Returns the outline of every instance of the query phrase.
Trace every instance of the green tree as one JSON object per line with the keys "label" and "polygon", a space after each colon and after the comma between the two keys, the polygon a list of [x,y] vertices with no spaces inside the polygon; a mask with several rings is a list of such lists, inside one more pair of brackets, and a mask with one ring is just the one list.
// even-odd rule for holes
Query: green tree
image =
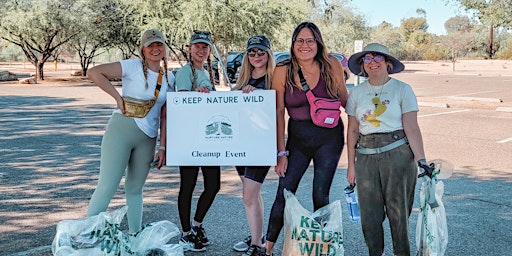
{"label": "green tree", "polygon": [[79,56],[82,70],[82,75],[86,75],[89,64],[93,61],[93,58],[103,53],[106,49],[121,45],[125,42],[132,42],[137,39],[127,40],[119,31],[131,29],[133,35],[138,31],[138,27],[133,25],[136,17],[127,12],[128,7],[120,0],[99,0],[95,1],[81,0],[76,2],[81,12],[78,13],[80,22],[74,25],[79,28],[80,34],[70,41],[69,45],[76,51]]}
{"label": "green tree", "polygon": [[363,16],[353,13],[351,9],[349,8],[347,0],[334,0],[329,2],[325,7],[320,7],[313,11],[313,19],[321,29],[324,41],[328,50],[334,52],[344,53],[348,57],[353,52],[354,44],[354,40],[366,40],[370,37]]}
{"label": "green tree", "polygon": [[473,23],[469,17],[465,16],[456,16],[448,19],[444,24],[447,34],[454,32],[470,32],[473,28],[474,27]]}
{"label": "green tree", "polygon": [[446,0],[449,2],[457,2],[461,4],[466,10],[471,10],[475,12],[480,22],[488,26],[489,30],[489,36],[486,53],[489,58],[492,58],[495,53],[500,49],[494,47],[498,46],[494,42],[494,32],[495,28],[500,28],[508,29],[512,28],[512,2],[509,0]]}
{"label": "green tree", "polygon": [[411,18],[403,19],[401,21],[400,30],[405,41],[408,41],[411,34],[417,31],[427,32],[428,26],[426,18],[422,17],[409,17]]}
{"label": "green tree", "polygon": [[45,63],[54,53],[61,46],[69,41],[78,34],[77,28],[69,25],[75,23],[74,16],[69,14],[78,12],[73,0],[27,0],[23,1],[9,0],[5,0],[0,19],[0,38],[1,38],[20,47],[30,63],[34,65],[36,69],[36,79],[44,80],[44,75],[43,68]]}

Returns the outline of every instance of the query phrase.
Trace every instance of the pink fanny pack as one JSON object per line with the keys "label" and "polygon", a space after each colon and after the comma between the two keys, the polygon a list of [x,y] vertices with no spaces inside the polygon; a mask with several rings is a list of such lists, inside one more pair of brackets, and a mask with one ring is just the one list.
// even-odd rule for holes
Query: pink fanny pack
{"label": "pink fanny pack", "polygon": [[302,73],[301,69],[299,69],[298,74],[303,88],[306,92],[306,96],[308,100],[310,107],[310,115],[312,120],[315,125],[322,127],[329,128],[333,128],[337,126],[340,118],[341,110],[341,103],[339,99],[335,99],[325,98],[316,97],[310,89]]}
{"label": "pink fanny pack", "polygon": [[314,95],[310,89],[306,93],[307,98],[310,105],[310,113],[312,120],[315,125],[328,128],[332,128],[337,126],[339,121],[341,112],[340,108],[342,103],[337,99],[319,98]]}

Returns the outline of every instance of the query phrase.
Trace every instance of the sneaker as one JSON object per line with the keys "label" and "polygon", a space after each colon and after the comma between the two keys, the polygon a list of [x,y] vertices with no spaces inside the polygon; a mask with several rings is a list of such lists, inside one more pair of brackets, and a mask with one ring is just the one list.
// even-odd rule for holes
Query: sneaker
{"label": "sneaker", "polygon": [[183,247],[183,251],[191,251],[198,252],[205,251],[206,249],[200,241],[193,230],[186,235],[187,236],[182,236],[179,242],[179,244]]}
{"label": "sneaker", "polygon": [[203,225],[197,226],[193,226],[192,224],[192,229],[196,234],[203,246],[207,246],[210,245],[209,239],[207,238],[205,229],[201,226]]}
{"label": "sneaker", "polygon": [[[241,241],[237,243],[232,247],[233,249],[234,250],[240,252],[244,252],[248,250],[251,244],[252,237],[250,236],[248,236]],[[266,240],[264,235],[262,238],[262,248],[263,246],[264,248]]]}
{"label": "sneaker", "polygon": [[248,250],[251,243],[252,236],[248,236],[241,241],[237,243],[233,246],[233,250],[237,251],[238,252],[244,252]]}
{"label": "sneaker", "polygon": [[264,256],[266,255],[264,250],[263,248],[256,245],[251,245],[248,249],[242,256]]}

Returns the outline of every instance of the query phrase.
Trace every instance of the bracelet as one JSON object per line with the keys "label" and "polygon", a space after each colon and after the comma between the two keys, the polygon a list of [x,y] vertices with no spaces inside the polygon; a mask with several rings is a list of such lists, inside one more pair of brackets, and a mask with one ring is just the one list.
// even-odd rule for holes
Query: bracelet
{"label": "bracelet", "polygon": [[165,146],[159,146],[158,150],[159,149],[160,150],[164,150],[165,152],[166,148]]}
{"label": "bracelet", "polygon": [[277,153],[277,157],[286,156],[290,155],[289,154],[289,151],[285,150],[287,151],[278,151]]}

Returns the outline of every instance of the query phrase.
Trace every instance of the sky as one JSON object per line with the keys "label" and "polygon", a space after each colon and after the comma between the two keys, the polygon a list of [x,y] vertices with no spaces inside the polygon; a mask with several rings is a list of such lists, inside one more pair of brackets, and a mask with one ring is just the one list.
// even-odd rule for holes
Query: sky
{"label": "sky", "polygon": [[420,17],[415,11],[420,8],[426,10],[426,17],[428,25],[429,25],[428,32],[438,35],[445,35],[444,23],[450,18],[459,15],[468,16],[470,15],[457,5],[450,3],[446,4],[447,0],[352,0],[351,3],[355,12],[364,16],[368,25],[372,27],[380,24],[384,21],[392,24],[396,27],[400,26],[401,20],[405,18],[416,17]]}

